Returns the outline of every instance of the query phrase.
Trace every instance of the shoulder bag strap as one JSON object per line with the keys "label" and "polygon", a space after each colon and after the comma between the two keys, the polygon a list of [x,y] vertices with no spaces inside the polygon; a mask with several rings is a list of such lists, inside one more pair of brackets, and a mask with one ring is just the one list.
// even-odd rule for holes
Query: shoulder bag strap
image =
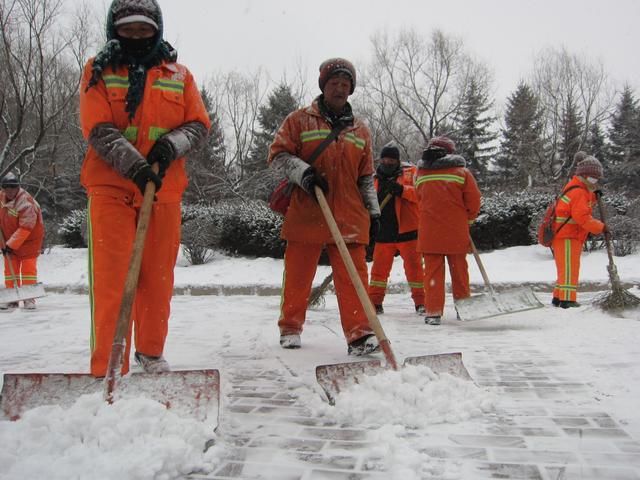
{"label": "shoulder bag strap", "polygon": [[329,134],[318,146],[312,153],[306,161],[311,165],[326,148],[339,134],[346,126],[342,124],[339,124],[333,128]]}

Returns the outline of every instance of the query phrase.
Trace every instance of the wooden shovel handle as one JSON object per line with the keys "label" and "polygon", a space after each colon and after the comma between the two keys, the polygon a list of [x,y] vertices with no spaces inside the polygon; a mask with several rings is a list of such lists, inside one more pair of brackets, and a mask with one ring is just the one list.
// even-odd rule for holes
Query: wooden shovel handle
{"label": "wooden shovel handle", "polygon": [[494,291],[485,268],[476,247],[474,241],[469,234],[469,239],[470,245],[473,255],[481,273],[486,288],[492,296],[494,293]]}
{"label": "wooden shovel handle", "polygon": [[[132,308],[137,287],[145,241],[156,191],[155,183],[149,180],[145,188],[142,204],[139,214],[133,246],[128,269],[117,323],[105,381],[105,397],[107,401],[111,402],[117,378],[121,370],[125,348],[126,337],[129,329]],[[152,166],[154,172],[158,174],[158,163]]]}
{"label": "wooden shovel handle", "polygon": [[323,192],[319,187],[315,186],[315,193],[327,224],[341,256],[346,268],[366,315],[370,326],[377,338],[380,344],[386,359],[389,364],[394,370],[398,370],[398,365],[389,345],[391,345],[376,315],[375,310],[370,300],[367,292],[362,282],[328,204]]}

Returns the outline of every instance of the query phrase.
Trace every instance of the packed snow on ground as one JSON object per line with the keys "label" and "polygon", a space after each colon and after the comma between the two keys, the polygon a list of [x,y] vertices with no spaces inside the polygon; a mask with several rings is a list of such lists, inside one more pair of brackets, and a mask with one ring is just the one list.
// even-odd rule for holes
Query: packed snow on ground
{"label": "packed snow on ground", "polygon": [[[284,351],[278,345],[277,321],[279,306],[278,296],[177,295],[173,301],[169,336],[165,353],[174,370],[220,367],[222,378],[238,367],[224,359],[249,354],[266,361],[281,359],[297,372],[311,408],[318,413],[339,422],[370,422],[375,450],[371,457],[389,465],[390,478],[409,479],[430,475],[442,478],[461,478],[455,466],[439,463],[420,452],[420,446],[409,442],[411,431],[444,422],[459,424],[491,410],[496,400],[490,390],[447,375],[437,376],[424,367],[407,367],[343,392],[335,408],[321,402],[313,373],[315,366],[349,361],[337,318],[335,296],[328,296],[326,308],[309,312],[302,350]],[[149,398],[127,399],[108,406],[97,393],[80,397],[71,407],[47,406],[28,411],[19,422],[0,421],[0,479],[29,478],[164,479],[179,478],[187,472],[210,472],[218,463],[224,449],[223,433],[214,434],[211,429],[189,418],[180,417]],[[0,315],[0,372],[88,372],[89,301],[86,293],[70,293],[87,289],[86,249],[53,248],[40,257],[39,275],[46,288],[57,291],[38,301],[38,310],[32,313],[18,310]],[[617,318],[590,307],[570,310],[548,309],[511,316],[509,334],[518,335],[517,328],[525,328],[532,344],[566,353],[567,358],[601,394],[602,407],[613,414],[633,435],[640,435],[637,401],[640,396],[640,375],[623,353],[636,351],[639,312],[629,312]],[[235,258],[217,252],[207,265],[189,266],[181,256],[176,269],[176,287],[264,285],[279,287],[282,276],[282,260]],[[524,283],[548,287],[538,295],[547,305],[550,299],[548,289],[556,277],[553,261],[546,248],[518,247],[481,254],[493,283],[509,285]],[[596,251],[582,256],[582,281],[598,285],[599,291],[607,291],[606,254]],[[398,338],[393,347],[398,358],[424,353],[418,332],[413,339],[399,337],[398,326],[391,321],[384,326],[390,338]],[[626,282],[640,283],[640,254],[615,259],[621,279]],[[501,331],[501,318],[464,324],[465,331]],[[411,301],[406,294],[388,295],[390,318]],[[401,259],[396,258],[390,284],[403,284]],[[482,279],[469,256],[472,282],[481,286]],[[320,267],[314,283],[319,284],[330,269]],[[454,318],[449,298],[445,319]],[[215,438],[215,445],[205,451],[204,444]],[[459,328],[450,322],[444,328]]]}

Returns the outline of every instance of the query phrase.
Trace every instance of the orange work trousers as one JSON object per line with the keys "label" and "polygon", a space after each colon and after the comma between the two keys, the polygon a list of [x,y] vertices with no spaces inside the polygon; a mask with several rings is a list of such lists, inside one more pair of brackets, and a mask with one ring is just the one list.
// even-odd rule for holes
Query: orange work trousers
{"label": "orange work trousers", "polygon": [[415,305],[424,305],[424,282],[423,284],[424,273],[421,255],[416,252],[417,239],[412,241],[387,243],[376,243],[373,255],[373,262],[371,270],[371,276],[369,284],[369,297],[374,305],[382,305],[384,299],[390,272],[391,272],[396,251],[399,251],[402,259],[406,278],[411,291],[411,295]]}
{"label": "orange work trousers", "polygon": [[[10,253],[8,256],[4,255],[4,269],[5,287],[9,289],[14,288],[14,282],[16,282],[17,286],[28,285],[32,285],[37,283],[37,257],[21,259]],[[12,274],[9,265],[8,258],[11,258],[11,263],[15,277]]]}
{"label": "orange work trousers", "polygon": [[444,308],[445,298],[445,257],[449,267],[449,271],[452,283],[452,292],[454,300],[466,298],[470,296],[469,276],[466,254],[453,254],[449,255],[439,254],[423,254],[425,273],[424,280],[426,301],[425,306],[427,316],[442,316]]}
{"label": "orange work trousers", "polygon": [[[308,300],[323,245],[289,241],[285,250],[283,285],[280,316],[278,324],[281,335],[298,334],[302,332],[305,320]],[[333,278],[343,331],[348,344],[365,335],[373,333],[370,327],[363,307],[358,297],[336,245],[330,244],[326,246],[333,274]],[[365,259],[365,246],[360,244],[348,244],[347,247],[363,285],[367,284],[367,267]]]}
{"label": "orange work trousers", "polygon": [[581,254],[583,247],[583,242],[572,238],[557,238],[553,240],[552,247],[554,258],[556,264],[557,276],[556,284],[552,295],[562,301],[576,301],[580,267]]}
{"label": "orange work trousers", "polygon": [[[92,375],[99,377],[105,376],[120,308],[139,215],[139,205],[133,205],[131,197],[127,195],[119,196],[96,194],[90,196],[88,210],[90,303],[91,309],[91,328],[90,343],[91,351],[90,370]],[[174,269],[180,242],[181,215],[179,202],[159,204],[155,202],[153,206],[145,242],[140,272],[130,321],[122,370],[122,374],[128,373],[131,344],[131,332],[134,325],[136,351],[151,356],[162,355],[167,334],[174,280]]]}

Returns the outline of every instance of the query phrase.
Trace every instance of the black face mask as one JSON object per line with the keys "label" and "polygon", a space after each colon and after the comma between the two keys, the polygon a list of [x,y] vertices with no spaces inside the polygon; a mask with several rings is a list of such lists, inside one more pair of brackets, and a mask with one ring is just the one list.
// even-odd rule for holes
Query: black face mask
{"label": "black face mask", "polygon": [[380,176],[389,177],[396,176],[400,168],[400,166],[399,165],[391,164],[386,164],[382,163],[378,165],[377,171]]}
{"label": "black face mask", "polygon": [[141,60],[151,54],[157,43],[156,35],[148,38],[138,38],[140,39],[118,37],[123,55],[126,57],[130,57],[137,60]]}

